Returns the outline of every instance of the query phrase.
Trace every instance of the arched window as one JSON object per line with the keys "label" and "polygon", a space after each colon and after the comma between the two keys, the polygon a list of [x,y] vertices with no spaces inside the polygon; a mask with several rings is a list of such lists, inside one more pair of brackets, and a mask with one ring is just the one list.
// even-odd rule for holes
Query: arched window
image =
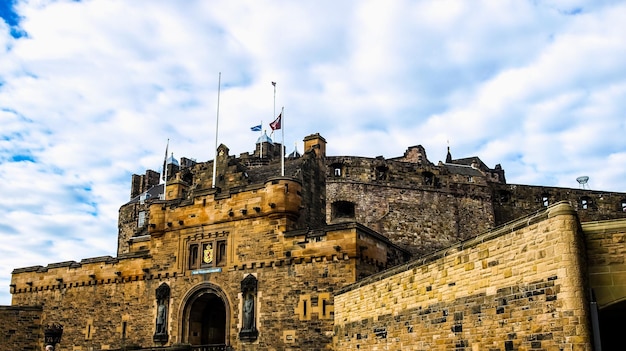
{"label": "arched window", "polygon": [[337,177],[341,177],[343,173],[343,164],[339,163],[335,163],[331,165],[332,175],[332,176]]}
{"label": "arched window", "polygon": [[621,210],[624,212],[626,212],[626,199],[622,199],[624,200],[621,200]]}

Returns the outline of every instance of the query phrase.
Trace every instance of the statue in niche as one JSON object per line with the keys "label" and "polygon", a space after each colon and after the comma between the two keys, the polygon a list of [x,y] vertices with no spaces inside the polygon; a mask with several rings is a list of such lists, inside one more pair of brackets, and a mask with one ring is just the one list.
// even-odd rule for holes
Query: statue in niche
{"label": "statue in niche", "polygon": [[257,280],[255,276],[249,273],[241,282],[241,286],[242,308],[241,312],[242,320],[241,329],[239,334],[240,340],[251,342],[258,338],[258,331],[256,328],[256,316]]}
{"label": "statue in niche", "polygon": [[167,312],[167,308],[165,305],[164,301],[160,301],[158,306],[157,309],[156,330],[156,334],[165,334],[166,332],[165,323]]}
{"label": "statue in niche", "polygon": [[167,284],[163,283],[156,290],[156,300],[157,304],[155,329],[155,333],[153,337],[153,341],[159,344],[163,344],[167,343],[168,339],[167,325],[168,319],[168,314],[170,294],[170,289]]}
{"label": "statue in niche", "polygon": [[243,309],[243,330],[254,330],[254,296],[250,293],[248,293],[245,299]]}

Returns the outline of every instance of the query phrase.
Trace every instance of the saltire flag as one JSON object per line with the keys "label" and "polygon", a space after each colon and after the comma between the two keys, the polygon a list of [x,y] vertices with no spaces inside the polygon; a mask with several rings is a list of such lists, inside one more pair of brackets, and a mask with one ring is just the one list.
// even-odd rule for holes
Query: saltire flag
{"label": "saltire flag", "polygon": [[250,128],[252,132],[253,131],[261,131],[262,129],[262,125],[260,124],[255,126],[254,126]]}
{"label": "saltire flag", "polygon": [[281,129],[281,125],[282,111],[277,118],[272,122],[269,124],[270,126],[273,131],[276,130]]}

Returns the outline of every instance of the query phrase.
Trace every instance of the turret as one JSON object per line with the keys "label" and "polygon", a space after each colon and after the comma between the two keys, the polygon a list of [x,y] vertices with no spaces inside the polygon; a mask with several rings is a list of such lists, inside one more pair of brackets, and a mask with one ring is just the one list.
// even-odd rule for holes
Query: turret
{"label": "turret", "polygon": [[326,141],[319,133],[315,133],[308,136],[304,138],[304,148],[306,152],[313,150],[318,158],[325,158],[326,154]]}

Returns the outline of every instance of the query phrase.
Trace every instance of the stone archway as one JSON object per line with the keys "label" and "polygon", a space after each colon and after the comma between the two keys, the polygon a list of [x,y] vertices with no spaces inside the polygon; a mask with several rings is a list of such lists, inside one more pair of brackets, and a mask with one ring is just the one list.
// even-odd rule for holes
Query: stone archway
{"label": "stone archway", "polygon": [[180,340],[184,343],[188,343],[192,345],[229,345],[230,323],[230,305],[224,292],[216,285],[209,283],[204,283],[191,289],[183,300],[180,330],[181,331]]}

